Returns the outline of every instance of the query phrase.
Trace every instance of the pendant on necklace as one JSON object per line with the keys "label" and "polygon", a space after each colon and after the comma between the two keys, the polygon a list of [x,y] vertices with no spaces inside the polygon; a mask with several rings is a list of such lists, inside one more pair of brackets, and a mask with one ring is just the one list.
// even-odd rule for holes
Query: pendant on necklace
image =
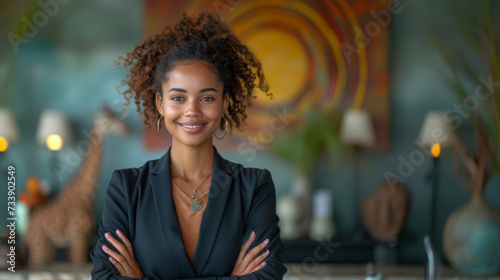
{"label": "pendant on necklace", "polygon": [[196,199],[197,198],[196,194],[192,194],[191,197],[192,199]]}
{"label": "pendant on necklace", "polygon": [[195,201],[191,203],[190,207],[193,212],[197,212],[201,210],[202,206],[201,208],[201,204]]}

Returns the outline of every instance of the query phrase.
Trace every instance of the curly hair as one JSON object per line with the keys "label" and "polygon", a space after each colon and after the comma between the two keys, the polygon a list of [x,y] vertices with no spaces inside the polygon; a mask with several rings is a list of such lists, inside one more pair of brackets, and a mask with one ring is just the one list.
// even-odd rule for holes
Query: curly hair
{"label": "curly hair", "polygon": [[[161,33],[152,36],[142,42],[124,57],[119,57],[118,64],[122,64],[125,68],[130,66],[130,72],[122,81],[122,85],[127,85],[128,89],[122,92],[126,100],[124,107],[132,102],[130,98],[134,98],[137,112],[145,115],[144,123],[148,129],[160,117],[155,105],[156,91],[163,95],[161,85],[168,77],[168,72],[181,62],[191,60],[199,60],[210,64],[214,72],[223,83],[224,95],[229,94],[229,104],[225,118],[228,123],[228,129],[239,128],[241,123],[247,118],[246,110],[251,104],[251,98],[255,98],[254,88],[257,87],[268,96],[272,98],[261,64],[253,53],[244,45],[240,41],[225,23],[221,22],[213,15],[207,12],[203,12],[196,18],[191,18],[184,14],[180,22],[172,28],[167,26]],[[220,127],[224,130],[224,125],[222,121]]]}

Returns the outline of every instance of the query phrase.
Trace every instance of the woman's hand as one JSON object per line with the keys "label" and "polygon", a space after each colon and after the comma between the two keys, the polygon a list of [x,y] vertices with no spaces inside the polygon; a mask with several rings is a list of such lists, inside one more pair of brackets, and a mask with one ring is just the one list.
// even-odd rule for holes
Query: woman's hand
{"label": "woman's hand", "polygon": [[113,238],[111,234],[107,233],[105,235],[106,239],[119,251],[115,252],[105,245],[102,246],[103,251],[109,255],[109,259],[112,264],[116,267],[119,272],[121,276],[126,277],[138,279],[144,276],[140,267],[135,258],[132,245],[126,236],[119,230],[115,231],[123,243],[124,244]]}
{"label": "woman's hand", "polygon": [[266,264],[265,260],[269,254],[269,250],[268,250],[259,256],[258,255],[269,243],[269,239],[267,239],[255,247],[247,253],[250,246],[255,239],[255,232],[252,232],[250,236],[247,240],[242,247],[234,268],[231,274],[231,276],[235,275],[239,276],[246,275],[259,270],[265,266]]}

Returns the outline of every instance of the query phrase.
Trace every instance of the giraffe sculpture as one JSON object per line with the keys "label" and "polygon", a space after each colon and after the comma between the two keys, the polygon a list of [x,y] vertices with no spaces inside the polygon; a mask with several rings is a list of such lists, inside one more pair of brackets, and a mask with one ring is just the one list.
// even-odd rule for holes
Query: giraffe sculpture
{"label": "giraffe sculpture", "polygon": [[28,263],[31,268],[40,268],[46,266],[53,260],[57,247],[65,248],[69,247],[68,258],[73,265],[80,265],[86,263],[88,256],[89,244],[94,230],[95,224],[92,208],[96,190],[103,146],[103,138],[106,133],[116,133],[122,135],[127,134],[128,129],[125,123],[107,107],[103,107],[95,117],[87,151],[78,171],[74,177],[66,183],[58,196],[53,200],[33,213],[23,240],[28,248]]}

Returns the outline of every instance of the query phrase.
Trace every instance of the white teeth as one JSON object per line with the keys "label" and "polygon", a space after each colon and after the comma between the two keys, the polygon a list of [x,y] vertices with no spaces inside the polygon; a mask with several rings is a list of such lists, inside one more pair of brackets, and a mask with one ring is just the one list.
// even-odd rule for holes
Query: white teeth
{"label": "white teeth", "polygon": [[201,125],[184,125],[185,127],[190,128],[194,128],[201,127]]}

